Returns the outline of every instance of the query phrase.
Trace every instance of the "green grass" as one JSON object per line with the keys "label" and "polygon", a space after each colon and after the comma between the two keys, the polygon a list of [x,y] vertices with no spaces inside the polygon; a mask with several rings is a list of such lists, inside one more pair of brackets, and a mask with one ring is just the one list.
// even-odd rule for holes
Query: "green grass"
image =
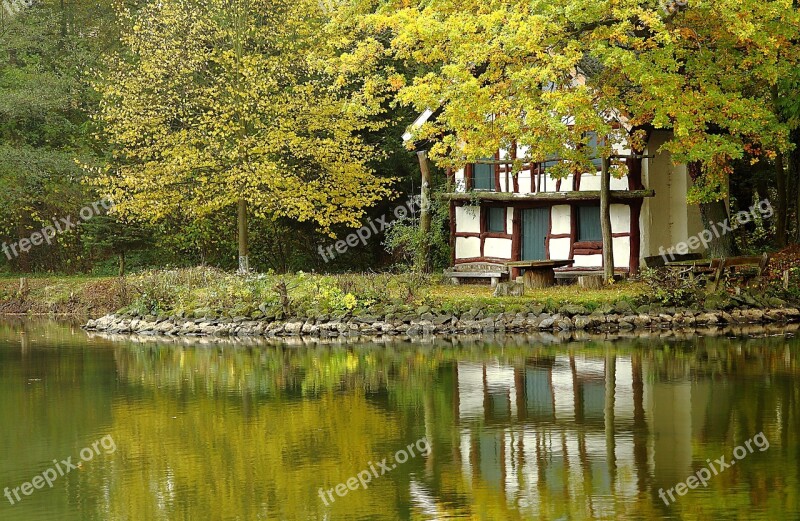
{"label": "green grass", "polygon": [[444,285],[440,276],[421,276],[409,274],[355,274],[327,275],[299,273],[287,275],[261,274],[244,277],[212,268],[194,268],[147,271],[125,277],[124,282],[115,277],[99,276],[63,276],[41,275],[28,276],[29,293],[19,296],[19,276],[0,275],[0,312],[47,312],[99,314],[117,310],[155,315],[176,313],[239,316],[257,316],[264,311],[269,316],[314,316],[322,314],[378,314],[416,311],[423,306],[448,312],[461,312],[477,307],[496,312],[507,311],[511,312],[524,311],[537,304],[551,310],[567,304],[583,306],[590,311],[622,300],[635,301],[647,293],[648,287],[642,283],[622,281],[603,289],[583,289],[575,285],[561,285],[539,290],[527,290],[525,297],[493,297],[489,285]]}

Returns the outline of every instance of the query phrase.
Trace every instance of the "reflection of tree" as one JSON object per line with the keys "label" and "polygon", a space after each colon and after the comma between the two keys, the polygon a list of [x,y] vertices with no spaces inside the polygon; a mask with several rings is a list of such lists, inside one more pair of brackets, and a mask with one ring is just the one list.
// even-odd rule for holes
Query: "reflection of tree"
{"label": "reflection of tree", "polygon": [[[0,429],[5,447],[31,447],[2,461],[0,467],[31,468],[30,454],[43,461],[66,456],[103,434],[112,434],[120,450],[72,477],[54,495],[86,519],[213,519],[227,516],[245,519],[392,519],[430,519],[425,511],[474,519],[656,519],[668,516],[684,519],[748,519],[755,508],[776,520],[798,511],[800,399],[797,342],[779,338],[747,339],[706,338],[696,342],[631,340],[550,345],[466,343],[455,345],[349,344],[313,348],[277,346],[243,348],[228,345],[198,348],[161,343],[113,344],[94,339],[89,348],[80,333],[62,329],[45,333],[28,327],[28,354],[19,353],[19,329],[0,329],[0,341],[12,347],[0,351],[0,415],[23,418],[25,429]],[[772,447],[755,453],[667,508],[657,495],[665,459],[662,447],[678,440],[689,459],[679,477],[724,454],[729,459],[733,446],[763,430]],[[435,449],[431,457],[413,459],[390,475],[325,507],[317,495],[318,488],[330,488],[425,434]],[[459,393],[468,377],[464,367],[477,368],[480,414],[462,415]],[[661,413],[661,422],[678,427],[686,436],[657,443],[653,420]],[[680,403],[657,391],[677,385],[687,392]],[[48,440],[66,438],[77,447],[54,448]],[[28,386],[26,378],[42,378],[42,388]],[[54,344],[72,348],[52,351]]]}

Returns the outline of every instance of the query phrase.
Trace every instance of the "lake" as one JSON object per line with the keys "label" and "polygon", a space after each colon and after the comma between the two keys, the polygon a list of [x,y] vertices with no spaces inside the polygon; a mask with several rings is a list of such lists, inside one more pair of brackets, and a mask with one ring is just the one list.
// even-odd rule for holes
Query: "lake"
{"label": "lake", "polygon": [[0,520],[435,520],[730,519],[771,520],[800,518],[800,397],[799,340],[787,332],[687,337],[678,336],[572,340],[554,335],[455,338],[446,340],[331,343],[152,339],[91,336],[65,321],[7,319],[0,324]]}

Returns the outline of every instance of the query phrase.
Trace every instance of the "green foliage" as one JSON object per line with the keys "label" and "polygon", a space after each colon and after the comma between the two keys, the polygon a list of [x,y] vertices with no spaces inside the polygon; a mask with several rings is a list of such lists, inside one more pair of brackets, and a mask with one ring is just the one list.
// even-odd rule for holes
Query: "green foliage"
{"label": "green foliage", "polygon": [[317,0],[168,0],[149,4],[136,11],[121,5],[123,52],[109,58],[97,86],[103,97],[99,118],[114,153],[101,172],[97,185],[112,195],[121,214],[157,223],[171,216],[200,220],[245,199],[256,216],[273,219],[285,217],[301,222],[313,222],[327,233],[337,223],[357,227],[366,209],[392,193],[391,180],[376,176],[369,163],[382,155],[359,134],[384,127],[384,121],[373,117],[384,109],[364,102],[351,87],[326,70],[327,63],[337,58],[320,34],[327,18]]}
{"label": "green foliage", "polygon": [[[432,195],[429,209],[431,216],[431,230],[427,235],[422,232],[420,225],[420,215],[416,214],[399,219],[393,222],[387,231],[384,243],[388,251],[392,253],[402,267],[410,268],[412,271],[421,272],[431,268],[435,270],[446,268],[450,265],[450,255],[449,202],[441,196],[441,192]],[[425,251],[426,245],[429,250],[429,256],[425,259]]]}
{"label": "green foliage", "polygon": [[674,306],[685,307],[695,305],[703,300],[705,292],[699,283],[686,277],[677,277],[676,272],[661,268],[642,268],[640,276],[642,281],[649,286],[650,291],[644,296],[643,300],[665,306]]}
{"label": "green foliage", "polygon": [[[83,173],[76,164],[76,159],[90,164],[97,151],[92,146],[89,113],[96,99],[84,76],[98,61],[101,49],[109,44],[108,27],[109,2],[86,4],[80,2],[60,3],[44,1],[22,11],[10,19],[3,19],[0,43],[3,54],[0,64],[0,241],[15,242],[48,224],[53,216],[77,215],[79,209],[97,198],[81,184]],[[78,233],[59,234],[54,245],[43,245],[28,254],[11,261],[12,267],[24,270],[57,269],[61,271],[76,271],[85,267],[87,259],[83,254]]]}
{"label": "green foliage", "polygon": [[401,306],[418,301],[429,284],[429,278],[416,275],[364,274],[317,275],[300,272],[292,275],[279,275],[272,273],[240,275],[209,267],[147,271],[125,278],[133,298],[126,310],[144,314],[186,313],[191,314],[200,311],[213,316],[267,316],[283,318],[290,316],[312,316],[322,314],[358,314],[369,313],[378,305],[384,312],[387,306]]}

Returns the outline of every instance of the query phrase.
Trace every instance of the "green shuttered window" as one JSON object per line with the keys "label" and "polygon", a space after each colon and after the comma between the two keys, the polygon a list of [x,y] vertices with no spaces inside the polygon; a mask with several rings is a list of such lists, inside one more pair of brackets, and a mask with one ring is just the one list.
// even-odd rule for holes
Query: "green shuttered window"
{"label": "green shuttered window", "polygon": [[[473,165],[473,189],[480,190],[495,191],[495,184],[494,165],[477,163]],[[484,158],[487,160],[494,160],[493,156],[492,158]]]}
{"label": "green shuttered window", "polygon": [[503,233],[507,230],[505,229],[506,219],[506,208],[500,208],[490,207],[485,209],[487,213],[486,218],[487,232],[494,232]]}
{"label": "green shuttered window", "polygon": [[582,206],[578,207],[577,217],[578,223],[578,228],[577,241],[602,241],[602,234],[600,220],[600,207],[599,206]]}

